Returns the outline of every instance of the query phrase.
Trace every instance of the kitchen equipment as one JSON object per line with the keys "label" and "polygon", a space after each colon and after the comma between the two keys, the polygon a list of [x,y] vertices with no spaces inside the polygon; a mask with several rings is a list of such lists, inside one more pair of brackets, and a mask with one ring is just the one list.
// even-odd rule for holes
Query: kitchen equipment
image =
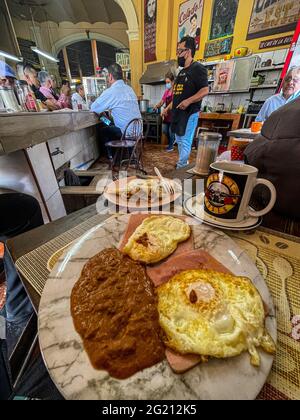
{"label": "kitchen equipment", "polygon": [[86,99],[86,103],[89,104],[95,101],[107,88],[108,87],[107,82],[107,78],[105,77],[83,77],[82,79],[85,92]]}
{"label": "kitchen equipment", "polygon": [[216,112],[219,113],[223,113],[227,112],[225,110],[225,104],[223,103],[218,103],[216,108]]}
{"label": "kitchen equipment", "polygon": [[149,100],[143,99],[144,100],[139,100],[139,106],[141,113],[146,113],[148,110],[150,102]]}
{"label": "kitchen equipment", "polygon": [[248,111],[247,109],[248,114],[259,114],[260,111],[264,103],[264,101],[251,101],[249,102]]}
{"label": "kitchen equipment", "polygon": [[199,137],[198,154],[197,153],[196,165],[194,169],[195,173],[202,175],[207,175],[209,172],[211,164],[216,161],[217,156],[220,145],[222,139],[222,135],[217,133],[211,132],[202,132]]}
{"label": "kitchen equipment", "polygon": [[17,82],[16,80],[16,91],[19,103],[22,109],[22,111],[28,111],[26,104],[27,100],[27,96],[29,92],[29,88],[27,82],[22,80],[18,80]]}
{"label": "kitchen equipment", "polygon": [[0,96],[5,107],[8,113],[9,112],[19,112],[22,110],[21,107],[18,102],[14,90],[10,87],[6,87],[2,86],[1,88],[0,86]]}

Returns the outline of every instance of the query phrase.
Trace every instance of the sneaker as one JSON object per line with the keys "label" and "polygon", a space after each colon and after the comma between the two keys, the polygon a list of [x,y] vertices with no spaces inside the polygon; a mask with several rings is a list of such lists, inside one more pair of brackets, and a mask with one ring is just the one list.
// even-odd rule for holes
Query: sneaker
{"label": "sneaker", "polygon": [[166,152],[173,152],[174,150],[174,148],[168,148],[167,147]]}

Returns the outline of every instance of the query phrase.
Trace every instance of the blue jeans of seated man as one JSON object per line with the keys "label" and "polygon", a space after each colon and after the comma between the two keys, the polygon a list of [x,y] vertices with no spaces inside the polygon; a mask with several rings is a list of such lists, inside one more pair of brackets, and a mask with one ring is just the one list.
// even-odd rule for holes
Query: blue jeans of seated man
{"label": "blue jeans of seated man", "polygon": [[184,136],[180,136],[176,135],[176,141],[178,145],[179,156],[179,160],[177,164],[177,169],[183,168],[187,166],[190,155],[191,154],[192,146],[196,129],[197,129],[199,117],[199,112],[191,115],[188,121],[185,134]]}
{"label": "blue jeans of seated man", "polygon": [[167,136],[168,140],[168,150],[173,150],[173,148],[175,140],[175,134],[172,132],[171,127],[171,123],[163,123],[162,130],[163,134],[164,134]]}
{"label": "blue jeans of seated man", "polygon": [[[41,210],[38,201],[33,197],[24,194],[14,193],[9,194],[0,194],[0,213],[1,217],[0,224],[0,242],[5,243],[7,239],[11,238],[43,225],[43,220]],[[4,267],[7,285],[6,312],[6,321],[19,323],[29,318],[33,311],[33,308],[15,267],[12,259],[6,247],[5,246],[4,263]]]}

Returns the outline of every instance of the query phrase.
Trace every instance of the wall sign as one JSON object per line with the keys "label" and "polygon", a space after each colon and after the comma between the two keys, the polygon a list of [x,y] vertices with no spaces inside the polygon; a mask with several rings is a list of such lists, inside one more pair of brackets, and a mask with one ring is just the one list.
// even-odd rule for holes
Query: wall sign
{"label": "wall sign", "polygon": [[131,67],[130,66],[130,54],[128,53],[116,53],[116,63],[120,65],[121,66],[123,71],[130,71]]}
{"label": "wall sign", "polygon": [[288,36],[284,37],[277,38],[270,40],[262,41],[259,46],[259,49],[264,49],[282,46],[291,45],[293,37],[294,36]]}
{"label": "wall sign", "polygon": [[291,31],[295,30],[300,14],[300,0],[254,0],[254,3],[247,36],[247,40]]}
{"label": "wall sign", "polygon": [[188,36],[195,38],[196,44],[196,50],[199,50],[200,44],[200,38],[202,23],[203,10],[204,4],[204,0],[189,0],[180,5],[179,16],[178,43],[183,37]]}
{"label": "wall sign", "polygon": [[204,55],[205,58],[211,57],[219,55],[230,54],[232,49],[233,37],[229,37],[227,38],[221,39],[209,42],[206,43]]}
{"label": "wall sign", "polygon": [[214,0],[213,12],[210,35],[210,40],[212,40],[223,37],[233,35],[238,6],[238,0]]}
{"label": "wall sign", "polygon": [[157,0],[144,0],[144,51],[145,63],[151,62],[157,60],[156,53],[156,40],[157,18]]}

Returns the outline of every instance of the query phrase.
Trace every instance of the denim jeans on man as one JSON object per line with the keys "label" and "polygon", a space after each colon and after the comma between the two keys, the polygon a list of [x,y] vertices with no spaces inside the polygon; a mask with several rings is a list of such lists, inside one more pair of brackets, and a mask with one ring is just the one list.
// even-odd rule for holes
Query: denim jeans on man
{"label": "denim jeans on man", "polygon": [[176,135],[176,141],[178,146],[179,156],[179,160],[177,164],[177,169],[183,168],[187,166],[190,155],[191,154],[192,146],[199,119],[199,114],[198,112],[191,115],[188,121],[185,134],[184,136],[180,136]]}
{"label": "denim jeans on man", "polygon": [[[33,197],[24,194],[14,193],[0,194],[0,241],[4,243],[8,239],[21,234],[42,225],[43,221],[41,210],[38,201]],[[4,266],[7,285],[6,310],[7,321],[17,323],[26,320],[33,313],[33,308],[14,265],[13,261],[6,247],[5,246],[4,262]]]}
{"label": "denim jeans on man", "polygon": [[173,150],[175,141],[175,135],[172,131],[171,127],[171,123],[163,123],[162,130],[163,134],[164,134],[167,136],[168,140],[168,146],[167,150]]}

